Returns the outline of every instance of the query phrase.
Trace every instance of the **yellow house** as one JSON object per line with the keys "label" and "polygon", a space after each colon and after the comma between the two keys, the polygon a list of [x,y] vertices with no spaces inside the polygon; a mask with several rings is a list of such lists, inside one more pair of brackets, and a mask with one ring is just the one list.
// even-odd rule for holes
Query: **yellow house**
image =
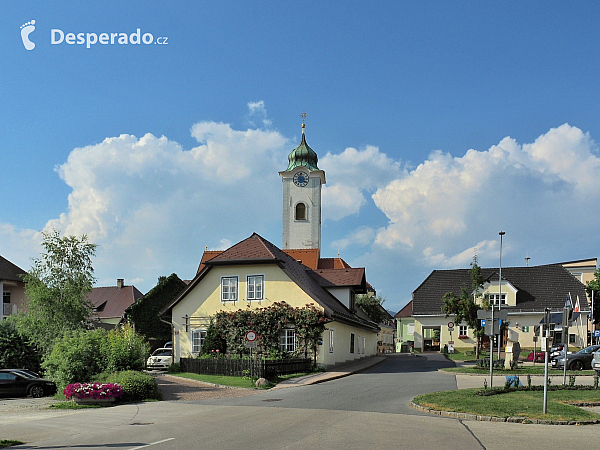
{"label": "yellow house", "polygon": [[[494,305],[507,312],[508,323],[500,337],[500,346],[506,345],[507,339],[518,340],[521,347],[532,348],[541,344],[535,336],[535,331],[543,319],[545,308],[549,308],[552,312],[561,313],[568,295],[572,299],[574,306],[579,298],[580,312],[575,314],[573,325],[569,329],[569,345],[577,347],[586,347],[588,340],[588,322],[589,308],[584,284],[560,263],[540,266],[502,268],[502,277],[500,289],[498,268],[482,268],[481,272],[484,280],[482,295],[486,295]],[[417,351],[440,350],[446,345],[462,350],[472,350],[476,344],[474,330],[464,323],[455,323],[452,316],[447,317],[441,312],[443,296],[450,291],[459,296],[462,288],[471,289],[470,269],[455,269],[453,270],[434,270],[428,277],[413,293],[414,346]],[[561,342],[562,328],[560,324],[551,324],[553,342]]]}
{"label": "yellow house", "polygon": [[[161,311],[161,315],[171,310],[173,337],[174,361],[178,362],[181,357],[191,357],[199,354],[211,318],[219,311],[233,311],[249,308],[253,309],[267,307],[277,302],[284,302],[298,309],[310,304],[323,312],[329,321],[320,341],[316,357],[317,364],[326,367],[376,354],[378,326],[354,305],[355,294],[366,292],[365,268],[311,268],[255,233],[251,236],[222,252],[209,252],[210,259],[204,258],[196,276],[178,298]],[[297,344],[293,328],[282,330],[280,338],[280,350],[292,352]],[[250,324],[247,331],[252,331]]]}

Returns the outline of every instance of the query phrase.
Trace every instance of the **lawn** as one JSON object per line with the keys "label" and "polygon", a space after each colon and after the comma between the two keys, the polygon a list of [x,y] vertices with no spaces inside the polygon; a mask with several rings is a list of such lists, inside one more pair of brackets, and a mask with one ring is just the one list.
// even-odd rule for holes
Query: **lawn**
{"label": "lawn", "polygon": [[[227,386],[234,387],[256,389],[254,381],[247,377],[240,377],[216,375],[197,374],[186,372],[169,373],[172,375],[204,382]],[[266,388],[271,387],[286,379],[299,377],[310,374],[308,373],[297,373],[295,374],[281,376],[274,380],[270,380],[270,385]]]}
{"label": "lawn", "polygon": [[[516,369],[500,369],[494,368],[493,372],[497,375],[528,375],[526,374],[535,375],[544,375],[544,369],[543,365],[537,365],[535,366],[523,366]],[[488,375],[490,371],[489,368],[480,368],[472,366],[474,367],[456,367],[439,369],[441,371],[456,374]],[[593,376],[596,372],[592,370],[573,371],[567,370],[567,376],[571,375],[580,376]],[[558,370],[549,368],[548,373],[549,376],[563,376],[563,369]]]}
{"label": "lawn", "polygon": [[518,417],[556,421],[575,421],[598,420],[600,416],[567,403],[570,402],[600,402],[600,390],[560,390],[548,392],[547,414],[543,414],[543,391],[532,391],[522,390],[487,396],[475,395],[480,389],[473,388],[451,391],[438,392],[418,396],[413,400],[416,404],[442,411],[451,411],[479,415],[502,417]]}

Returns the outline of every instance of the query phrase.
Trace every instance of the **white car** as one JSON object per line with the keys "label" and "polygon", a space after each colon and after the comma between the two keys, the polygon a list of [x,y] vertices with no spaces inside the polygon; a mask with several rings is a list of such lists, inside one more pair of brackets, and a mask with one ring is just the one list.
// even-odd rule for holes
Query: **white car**
{"label": "white car", "polygon": [[600,376],[600,350],[597,351],[593,353],[593,358],[591,362],[592,369],[595,370],[597,375]]}
{"label": "white car", "polygon": [[170,348],[157,348],[148,359],[146,367],[148,370],[161,369],[166,370],[172,364],[173,360],[173,350]]}

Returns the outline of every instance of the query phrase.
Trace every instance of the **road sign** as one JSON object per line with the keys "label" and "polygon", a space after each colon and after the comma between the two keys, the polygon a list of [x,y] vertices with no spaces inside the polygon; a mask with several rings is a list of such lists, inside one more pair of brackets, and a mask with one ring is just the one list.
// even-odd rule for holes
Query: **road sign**
{"label": "road sign", "polygon": [[594,330],[593,332],[593,336],[596,337],[600,337],[600,330]]}
{"label": "road sign", "polygon": [[245,347],[248,348],[257,348],[257,342],[255,341],[245,341]]}
{"label": "road sign", "polygon": [[447,327],[448,325],[449,330],[452,330],[453,329],[455,325],[454,322],[448,322]]}
{"label": "road sign", "polygon": [[252,331],[248,331],[245,336],[247,342],[252,342],[256,341],[257,337],[257,336],[256,332]]}

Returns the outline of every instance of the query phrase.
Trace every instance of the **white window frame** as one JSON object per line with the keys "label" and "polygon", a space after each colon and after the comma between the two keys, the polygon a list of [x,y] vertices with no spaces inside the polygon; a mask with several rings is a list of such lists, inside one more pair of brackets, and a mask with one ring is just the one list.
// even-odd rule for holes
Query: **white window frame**
{"label": "white window frame", "polygon": [[362,354],[365,354],[366,341],[366,337],[363,336]]}
{"label": "white window frame", "polygon": [[297,344],[298,344],[296,336],[295,329],[291,328],[285,328],[280,331],[279,350],[286,352],[294,352],[297,348]]}
{"label": "white window frame", "polygon": [[329,353],[334,353],[334,329],[329,328]]}
{"label": "white window frame", "polygon": [[[221,276],[221,302],[234,302],[238,300],[238,294],[239,280],[237,275],[233,276]],[[232,294],[231,290],[231,283],[235,279],[234,291]],[[228,298],[224,298],[226,294]]]}
{"label": "white window frame", "polygon": [[361,335],[357,335],[357,354],[361,355],[361,343],[362,345]]}
{"label": "white window frame", "polygon": [[[265,284],[264,282],[265,278],[264,274],[253,274],[251,275],[247,275],[246,280],[246,300],[251,301],[264,300],[265,296],[264,295],[264,288]],[[260,292],[257,296],[257,285],[256,280],[260,279],[259,287]],[[253,288],[253,293],[251,296],[251,285]]]}
{"label": "white window frame", "polygon": [[459,325],[459,336],[468,336],[468,326],[466,325]]}
{"label": "white window frame", "polygon": [[[499,305],[498,304],[499,298],[500,293],[490,293],[489,296],[490,304],[492,304],[495,306]],[[507,305],[507,297],[505,292],[502,292],[501,306],[502,305]]]}
{"label": "white window frame", "polygon": [[[202,345],[206,337],[207,330],[202,328],[192,329],[190,334],[191,350],[191,354],[199,354],[201,350]],[[195,334],[200,334],[196,338]],[[195,341],[200,341],[196,344]]]}

